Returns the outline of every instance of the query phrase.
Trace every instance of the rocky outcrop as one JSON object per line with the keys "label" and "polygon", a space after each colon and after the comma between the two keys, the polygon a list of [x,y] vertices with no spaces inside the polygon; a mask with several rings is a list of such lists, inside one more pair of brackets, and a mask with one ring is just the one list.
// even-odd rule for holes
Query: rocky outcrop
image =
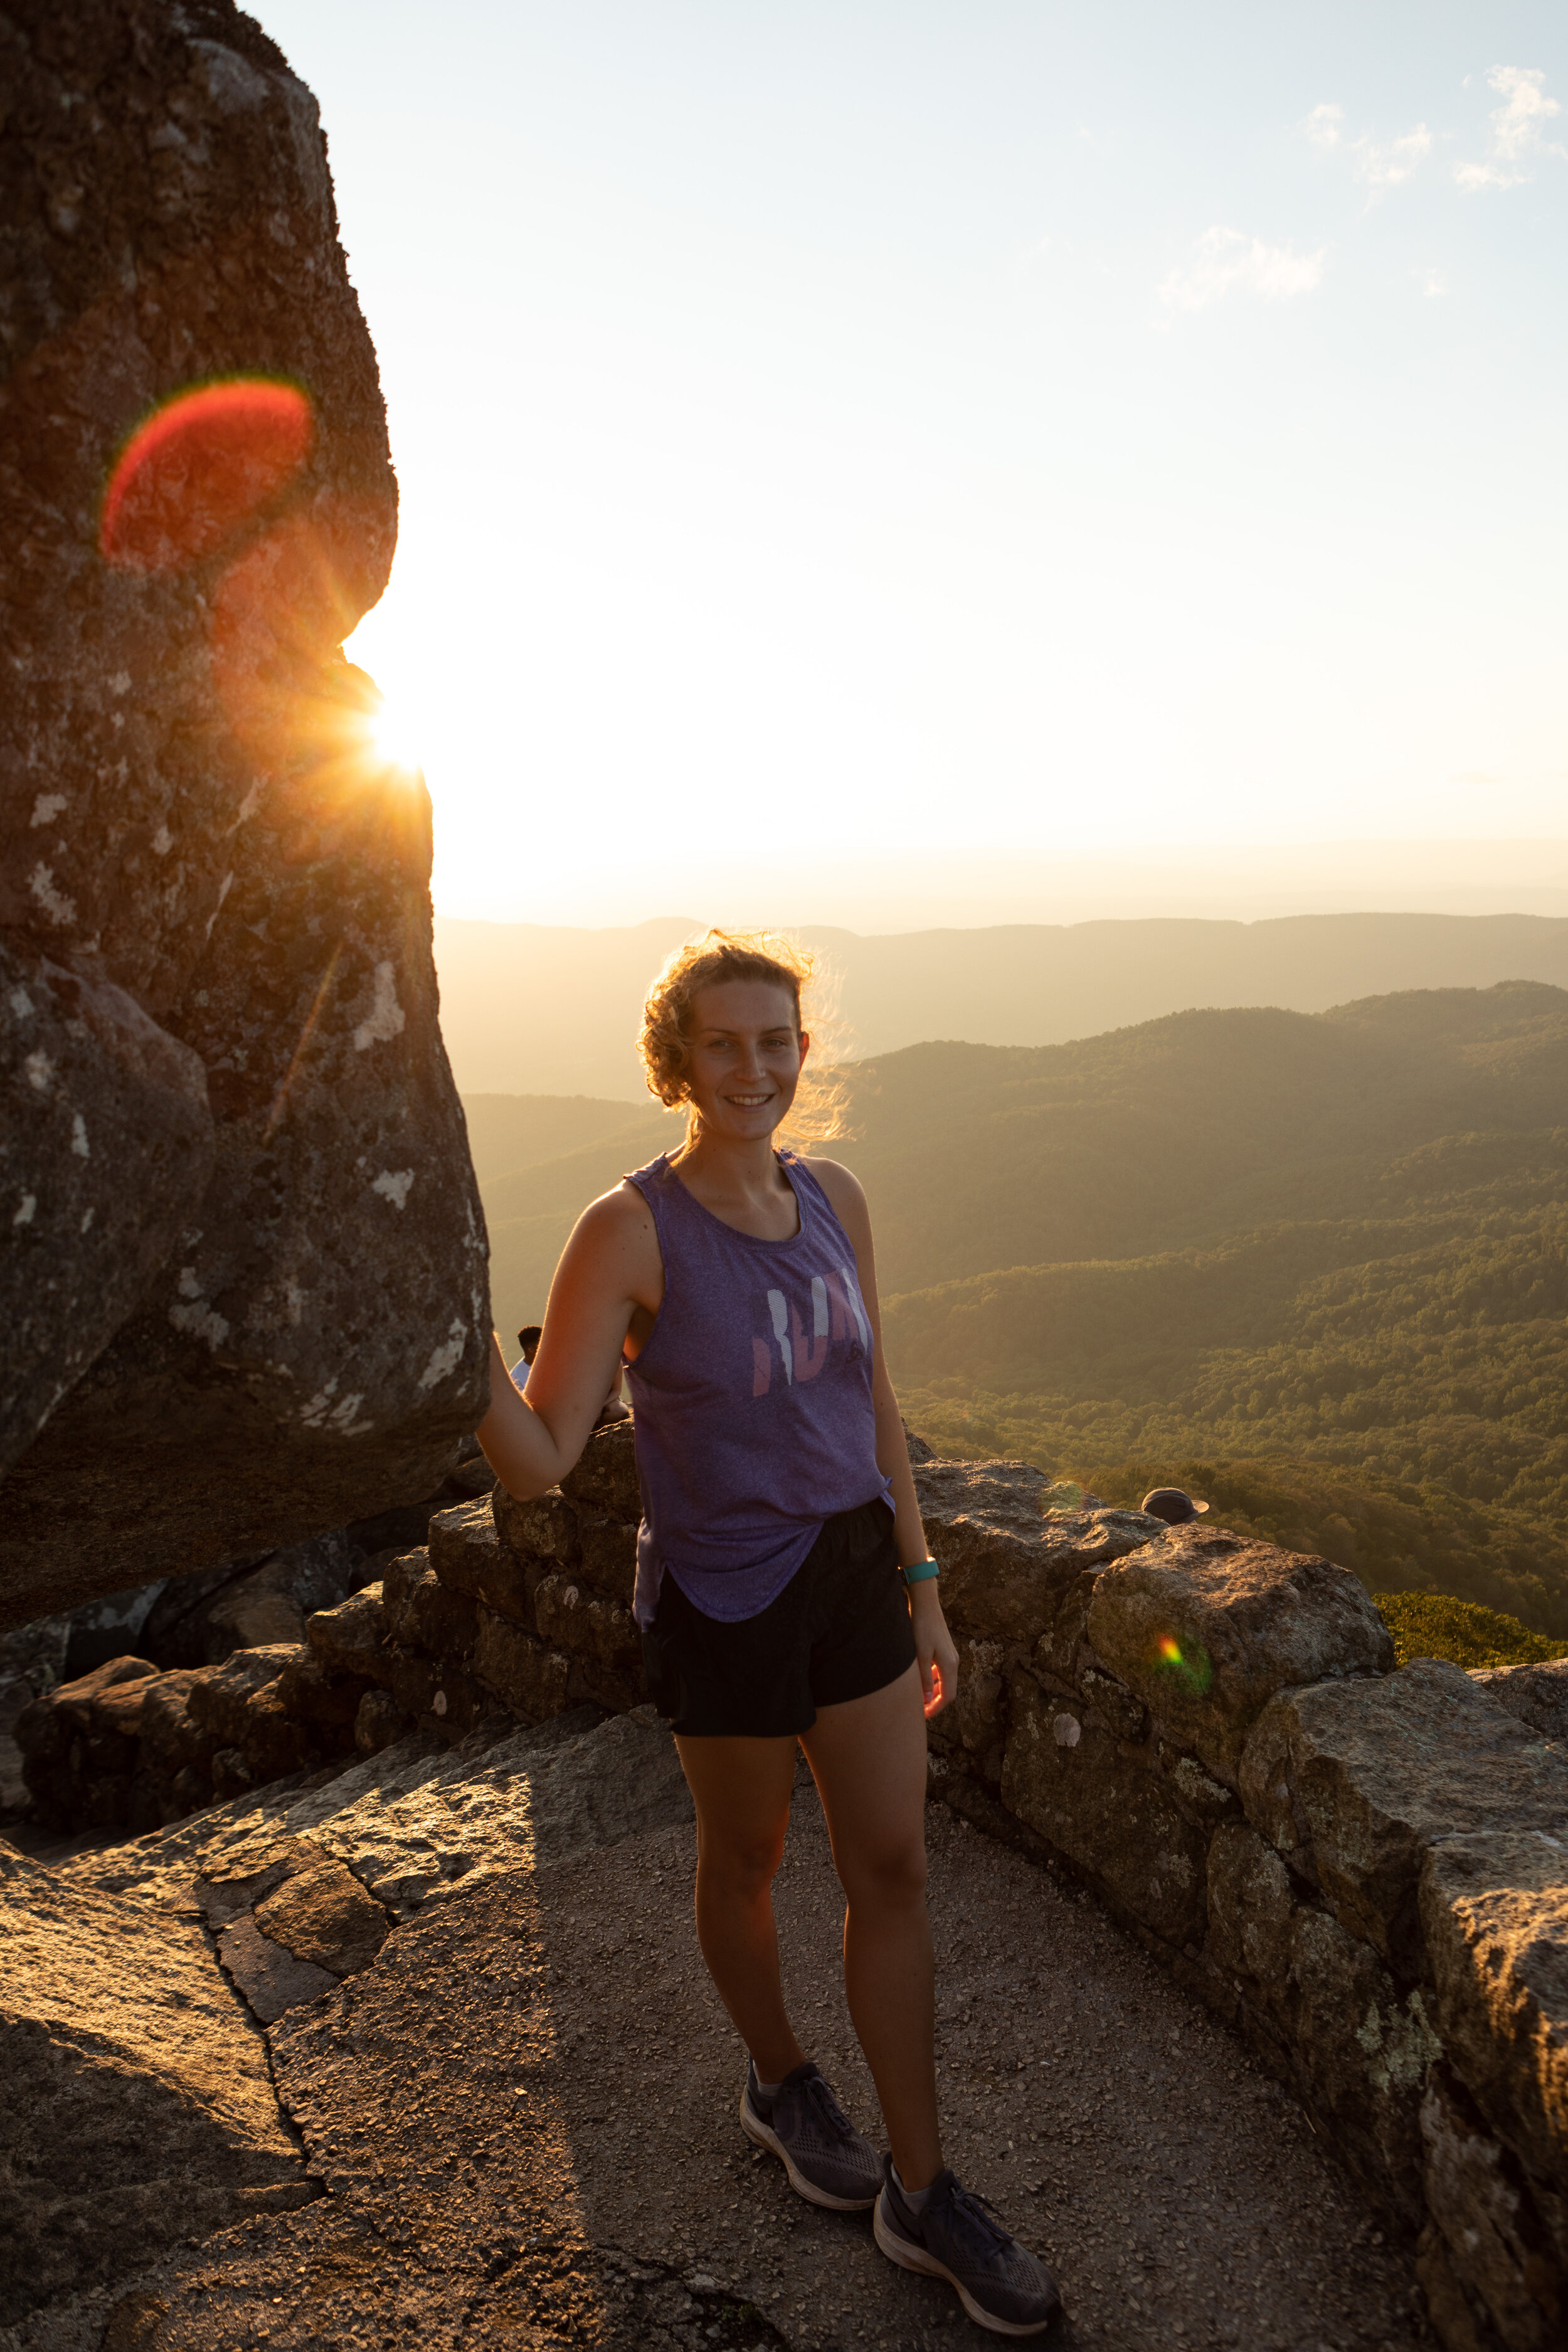
{"label": "rocky outcrop", "polygon": [[[76,2310],[83,2342],[147,2342],[165,2306],[126,2291],[172,2256],[234,2223],[341,2191],[333,2147],[364,2139],[364,2098],[322,2130],[320,2045],[340,2040],[358,2053],[370,2019],[366,2067],[384,2067],[374,1990],[363,2006],[331,2005],[341,1990],[374,1969],[395,1928],[464,1895],[470,1906],[449,1932],[461,1955],[472,1951],[472,1895],[494,1881],[499,1920],[514,1943],[528,1909],[516,1894],[523,1873],[690,1820],[690,1802],[668,1738],[646,1720],[585,1712],[529,1734],[480,1738],[452,1752],[420,1736],[320,1783],[242,1797],[196,1821],[46,1870],[0,1849],[0,2331],[48,2305]],[[431,2008],[419,2006],[416,1964],[395,2042],[413,2054],[396,2105],[427,2150]],[[516,2016],[507,2002],[505,2069],[486,2051],[488,2095],[517,2074]],[[481,2097],[466,2085],[460,2124],[471,2150]],[[460,2006],[465,2024],[442,2039],[463,2049],[472,2011],[459,1986],[445,2021]],[[373,2187],[387,2142],[379,2133],[362,2155]],[[232,2313],[216,2321],[221,2342],[250,2329]],[[312,2154],[309,2168],[292,2119],[303,2118]],[[385,2212],[369,2230],[397,2236]],[[474,2263],[481,2286],[493,2247]]]}
{"label": "rocky outcrop", "polygon": [[[39,0],[9,0],[0,20],[7,106],[5,234],[0,261],[0,536],[7,550],[7,679],[0,764],[0,1308],[10,1338],[0,1411],[0,1625],[295,1540],[429,1492],[482,1404],[486,1338],[484,1239],[458,1103],[440,1043],[430,950],[428,804],[419,781],[386,768],[370,737],[374,689],[342,658],[341,642],[384,585],[395,534],[395,494],[374,352],[343,262],[316,106],[269,39],[227,0],[86,0],[65,18]],[[193,409],[168,404],[195,383],[259,383]]]}
{"label": "rocky outcrop", "polygon": [[317,2192],[276,2106],[264,2045],[249,2015],[213,1969],[200,1925],[67,1883],[0,1848],[0,2327],[8,2327],[38,2305],[115,2282],[187,2240],[258,2213],[304,2204]]}
{"label": "rocky outcrop", "polygon": [[[1568,2258],[1568,1753],[1497,1700],[1484,1679],[1429,1660],[1394,1673],[1385,1629],[1357,1580],[1327,1561],[1098,1507],[1055,1510],[1039,1475],[1018,1465],[931,1463],[915,1473],[963,1670],[958,1706],[931,1725],[931,1791],[966,1820],[1083,1879],[1152,1957],[1245,2036],[1419,2253],[1430,2315],[1447,2352],[1527,2352],[1560,2339]],[[351,1867],[389,1916],[405,1916],[475,1868],[505,1869],[519,1835],[500,1744],[493,1786],[477,1793],[463,1759],[518,1722],[614,1715],[601,1735],[603,1834],[668,1801],[661,1781],[619,1767],[671,1750],[634,1727],[640,1647],[629,1611],[637,1500],[631,1427],[596,1433],[572,1478],[546,1496],[452,1503],[374,1583],[308,1621],[304,1643],[241,1654],[181,1689],[127,1661],[90,1692],[51,1694],[33,1719],[100,1807],[108,1762],[139,1785],[142,1752],[106,1744],[181,1711],[214,1743],[211,1770],[263,1777],[267,1758],[298,1758],[276,1803],[279,1833],[310,1835]],[[278,2000],[328,1964],[268,1934],[258,1906],[252,1927],[224,1948]],[[550,1776],[537,1757],[527,1764],[537,1842]],[[348,1770],[312,1759],[353,1748],[367,1759]],[[162,1842],[209,1838],[205,1815]]]}
{"label": "rocky outcrop", "polygon": [[[322,2193],[310,2205],[182,2246],[22,2324],[17,2349],[94,2346],[126,2352],[226,2352],[255,2341],[301,2352],[373,2343],[511,2352],[521,2344],[624,2352],[796,2352],[830,2345],[940,2346],[964,2326],[942,2288],[892,2270],[859,2222],[802,2206],[775,2166],[750,2158],[733,2112],[743,2059],[697,1951],[689,1901],[693,1830],[667,1733],[634,1715],[585,1729],[575,1713],[526,1738],[443,1751],[417,1737],[312,1790],[275,1788],[161,1834],[61,1864],[58,1882],[172,1916],[205,1914],[226,1953],[272,1910],[262,1883],[279,1847],[306,1852],[326,1833],[368,1903],[389,1815],[432,1832],[448,1870],[426,1874],[365,1966],[279,1986],[289,2000],[265,2032],[278,2100]],[[1387,2243],[1282,2095],[1055,1873],[1033,1869],[941,1808],[930,1824],[944,2121],[954,2166],[1061,2274],[1075,2336],[1126,2352],[1164,2344],[1358,2342],[1417,2352],[1406,2249]],[[855,2121],[879,2136],[875,2094],[842,2003],[841,1906],[820,1805],[800,1772],[778,1895],[794,2010]],[[657,1787],[670,1809],[627,1836],[626,1806]],[[271,1969],[310,1968],[269,1936]],[[464,1823],[483,1816],[483,1851]]]}

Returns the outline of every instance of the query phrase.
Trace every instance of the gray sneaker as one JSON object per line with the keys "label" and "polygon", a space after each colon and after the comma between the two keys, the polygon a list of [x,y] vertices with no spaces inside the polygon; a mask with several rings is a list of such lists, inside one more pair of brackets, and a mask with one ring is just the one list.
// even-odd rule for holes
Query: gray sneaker
{"label": "gray sneaker", "polygon": [[876,2202],[882,2178],[882,2162],[868,2142],[854,2129],[817,2067],[808,2062],[790,2072],[771,2101],[760,2094],[754,2064],[750,2062],[740,2109],[741,2126],[753,2142],[782,2158],[791,2185],[804,2198],[820,2207],[847,2211],[866,2210]]}
{"label": "gray sneaker", "polygon": [[900,2190],[889,2159],[872,2223],[878,2247],[891,2260],[907,2270],[942,2279],[953,2285],[969,2317],[985,2329],[1005,2336],[1025,2336],[1043,2333],[1060,2315],[1058,2288],[1047,2270],[1009,2235],[984,2200],[964,2189],[947,2168],[933,2180],[928,2200],[917,2214]]}

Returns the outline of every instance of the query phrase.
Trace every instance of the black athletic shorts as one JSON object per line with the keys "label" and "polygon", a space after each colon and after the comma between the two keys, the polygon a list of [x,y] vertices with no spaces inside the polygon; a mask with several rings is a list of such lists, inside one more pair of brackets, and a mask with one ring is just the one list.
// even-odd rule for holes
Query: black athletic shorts
{"label": "black athletic shorts", "polygon": [[810,1730],[819,1707],[864,1696],[899,1678],[916,1657],[907,1591],[900,1571],[893,1512],[879,1499],[827,1518],[805,1561],[775,1600],[758,1614],[733,1623],[717,1621],[697,1609],[668,1573],[664,1576],[655,1622],[641,1634],[647,1694],[678,1736],[784,1737]]}

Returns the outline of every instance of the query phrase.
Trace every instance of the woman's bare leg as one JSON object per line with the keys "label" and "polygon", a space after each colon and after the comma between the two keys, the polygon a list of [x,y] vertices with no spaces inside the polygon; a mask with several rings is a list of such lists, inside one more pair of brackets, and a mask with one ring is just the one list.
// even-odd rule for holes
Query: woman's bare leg
{"label": "woman's bare leg", "polygon": [[898,1681],[863,1698],[819,1709],[816,1726],[801,1739],[821,1794],[837,1873],[847,1898],[844,1937],[846,1983],[851,2018],[873,2075],[899,2175],[910,2190],[924,2188],[942,2167],[934,2073],[934,1963],[926,1900],[924,1817],[927,1774],[926,1731],[919,1669],[913,1664]]}
{"label": "woman's bare leg", "polygon": [[784,1849],[798,1744],[794,1738],[678,1738],[677,1750],[695,1801],[698,1822],[696,1917],[700,1945],[710,1976],[763,2081],[777,2083],[804,2061],[784,2005],[771,1887]]}

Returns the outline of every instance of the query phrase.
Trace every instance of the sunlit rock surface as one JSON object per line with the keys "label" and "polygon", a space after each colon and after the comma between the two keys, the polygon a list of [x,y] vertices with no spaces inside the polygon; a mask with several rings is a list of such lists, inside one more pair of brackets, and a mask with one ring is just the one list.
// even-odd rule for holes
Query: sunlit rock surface
{"label": "sunlit rock surface", "polygon": [[[386,584],[397,509],[374,353],[343,263],[316,104],[257,25],[222,0],[84,0],[69,8],[15,0],[0,10],[0,79],[8,93],[0,253],[0,543],[6,549],[0,744],[0,1470],[8,1471],[0,1558],[0,1624],[301,1537],[426,1493],[482,1406],[486,1303],[483,1228],[438,1024],[430,945],[428,804],[419,780],[387,767],[374,745],[374,688],[341,655],[342,641]],[[293,439],[255,405],[194,415],[174,396],[234,378],[257,379]]]}
{"label": "sunlit rock surface", "polygon": [[0,2328],[54,2298],[112,2282],[191,2239],[258,2213],[296,2208],[319,2193],[276,2107],[265,2046],[245,2010],[214,1969],[199,1926],[88,1888],[75,1888],[0,1847],[0,2175],[5,2180],[5,2229],[0,2232]]}

